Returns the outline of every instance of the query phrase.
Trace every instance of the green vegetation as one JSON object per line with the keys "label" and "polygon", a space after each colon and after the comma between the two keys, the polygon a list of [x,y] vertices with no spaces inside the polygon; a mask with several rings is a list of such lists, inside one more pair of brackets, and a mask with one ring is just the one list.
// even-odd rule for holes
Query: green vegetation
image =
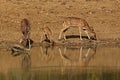
{"label": "green vegetation", "polygon": [[16,71],[10,72],[6,75],[2,74],[0,74],[0,80],[7,80],[5,79],[12,80],[120,80],[120,72],[118,71],[93,71],[95,70],[91,71],[86,71],[80,72],[82,71],[75,71],[77,70],[73,71],[68,71],[64,72],[64,73],[60,71],[56,71],[52,70],[52,71],[47,70],[47,71],[38,70],[36,71],[31,71],[27,72],[21,71]]}

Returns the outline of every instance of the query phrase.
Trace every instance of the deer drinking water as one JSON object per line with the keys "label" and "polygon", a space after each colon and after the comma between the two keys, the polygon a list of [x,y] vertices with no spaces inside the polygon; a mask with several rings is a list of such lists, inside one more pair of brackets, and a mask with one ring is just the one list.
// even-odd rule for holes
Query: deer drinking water
{"label": "deer drinking water", "polygon": [[53,34],[52,30],[48,27],[44,27],[42,28],[42,32],[41,41],[40,42],[44,41],[43,38],[44,37],[45,37],[45,41],[46,39],[49,40],[50,43],[54,44],[53,38]]}
{"label": "deer drinking water", "polygon": [[87,35],[88,39],[91,39],[90,35],[92,35],[93,38],[96,39],[96,34],[94,30],[94,29],[91,28],[88,24],[86,20],[80,18],[74,17],[67,17],[65,21],[63,23],[63,28],[60,32],[59,36],[59,40],[60,40],[63,33],[65,41],[66,39],[65,32],[71,27],[77,27],[79,30],[80,38],[82,41],[82,34],[81,34],[83,30]]}
{"label": "deer drinking water", "polygon": [[32,46],[30,45],[34,42],[30,39],[30,32],[31,28],[30,25],[29,20],[24,18],[23,20],[22,18],[21,25],[22,39],[20,41],[21,44],[26,47],[29,48]]}
{"label": "deer drinking water", "polygon": [[21,31],[23,35],[24,36],[28,38],[30,34],[30,30],[31,30],[30,24],[28,20],[29,19],[23,19],[21,22]]}

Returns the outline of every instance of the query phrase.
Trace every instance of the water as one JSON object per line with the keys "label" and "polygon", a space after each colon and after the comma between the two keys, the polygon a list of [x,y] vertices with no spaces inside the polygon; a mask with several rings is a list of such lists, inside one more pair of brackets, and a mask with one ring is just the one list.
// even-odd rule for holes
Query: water
{"label": "water", "polygon": [[120,53],[120,49],[119,47],[115,47],[107,46],[108,47],[103,46],[91,47],[73,46],[66,46],[68,47],[62,46],[57,46],[53,47],[47,46],[34,46],[30,51],[29,53],[11,53],[11,51],[3,48],[0,48],[0,80],[120,80],[120,57],[119,59]]}

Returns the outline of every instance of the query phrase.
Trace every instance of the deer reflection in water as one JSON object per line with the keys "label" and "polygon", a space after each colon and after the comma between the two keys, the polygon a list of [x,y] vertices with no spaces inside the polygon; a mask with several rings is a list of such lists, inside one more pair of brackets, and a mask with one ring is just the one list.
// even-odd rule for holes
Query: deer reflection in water
{"label": "deer reflection in water", "polygon": [[[64,73],[68,66],[69,67],[83,67],[88,66],[89,63],[96,53],[96,47],[92,48],[90,47],[86,48],[82,47],[78,48],[74,48],[64,47],[64,50],[63,50],[60,48],[59,47],[59,52],[62,60],[63,62],[63,66],[62,64],[63,68],[62,66],[61,71],[64,75]],[[79,56],[76,56],[79,58],[76,60],[72,60],[74,59],[70,58],[70,54],[69,56],[65,53],[67,53],[67,49],[79,49]],[[77,53],[73,53],[71,54],[75,54]],[[87,49],[87,51],[84,50]],[[86,53],[83,53],[84,52]]]}
{"label": "deer reflection in water", "polygon": [[[84,47],[80,47],[80,48],[74,48],[74,49],[79,49],[79,56],[77,56],[78,58],[77,60],[74,60],[72,58],[70,58],[70,55],[65,54],[67,53],[67,49],[73,49],[73,48],[69,48],[69,47],[64,47],[64,50],[62,50],[61,48],[59,48],[59,53],[60,53],[61,58],[63,62],[63,65],[65,67],[65,66],[68,66],[69,67],[69,66],[74,66],[75,67],[75,66],[78,66],[81,67],[81,66],[84,66],[84,67],[88,65],[91,59],[93,58],[94,55],[96,54],[96,47],[92,48],[91,47],[85,48]],[[76,54],[76,53],[72,53],[72,54]],[[86,49],[88,50],[86,51]],[[84,54],[83,52],[85,52]],[[62,52],[63,51],[63,52]]]}
{"label": "deer reflection in water", "polygon": [[49,45],[41,45],[40,48],[41,53],[46,55],[47,57],[49,54],[51,49],[52,50],[53,50],[55,46],[52,46],[48,44]]}
{"label": "deer reflection in water", "polygon": [[23,56],[21,65],[23,70],[26,71],[28,71],[30,69],[31,65],[31,58],[29,54],[24,54]]}
{"label": "deer reflection in water", "polygon": [[48,55],[48,51],[50,47],[49,45],[47,46],[40,46],[41,52],[43,54]]}
{"label": "deer reflection in water", "polygon": [[26,51],[12,51],[11,55],[15,57],[20,56],[22,57],[21,66],[24,71],[28,71],[30,69],[31,65],[31,61],[30,52]]}

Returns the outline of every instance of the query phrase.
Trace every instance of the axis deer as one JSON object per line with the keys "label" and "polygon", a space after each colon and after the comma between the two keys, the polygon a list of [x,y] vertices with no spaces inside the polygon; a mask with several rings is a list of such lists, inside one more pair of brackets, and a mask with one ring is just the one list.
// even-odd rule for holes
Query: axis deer
{"label": "axis deer", "polygon": [[22,18],[21,25],[21,29],[22,35],[22,39],[20,39],[20,43],[25,47],[30,48],[32,43],[33,43],[33,40],[30,39],[30,31],[31,29],[30,24],[28,19],[24,18],[23,20]]}
{"label": "axis deer", "polygon": [[52,30],[48,27],[44,27],[42,28],[42,32],[41,41],[40,42],[44,41],[43,38],[44,36],[45,38],[45,40],[49,40],[50,43],[54,44],[53,38],[53,34]]}
{"label": "axis deer", "polygon": [[77,27],[79,30],[80,38],[82,41],[82,35],[81,37],[82,30],[86,33],[89,39],[91,39],[91,36],[90,38],[89,34],[94,36],[93,37],[95,40],[96,38],[96,34],[93,28],[91,28],[88,24],[86,20],[80,18],[74,17],[67,17],[63,23],[63,28],[60,32],[59,36],[59,40],[60,40],[63,33],[64,37],[65,41],[66,40],[65,33],[70,27]]}
{"label": "axis deer", "polygon": [[32,44],[33,44],[34,41],[31,39],[24,36],[23,35],[21,40],[20,38],[20,43],[25,47],[29,49],[30,49]]}
{"label": "axis deer", "polygon": [[30,30],[31,30],[30,24],[28,20],[29,19],[24,19],[26,18],[22,19],[21,24],[21,31],[23,35],[24,36],[28,38],[30,34]]}

